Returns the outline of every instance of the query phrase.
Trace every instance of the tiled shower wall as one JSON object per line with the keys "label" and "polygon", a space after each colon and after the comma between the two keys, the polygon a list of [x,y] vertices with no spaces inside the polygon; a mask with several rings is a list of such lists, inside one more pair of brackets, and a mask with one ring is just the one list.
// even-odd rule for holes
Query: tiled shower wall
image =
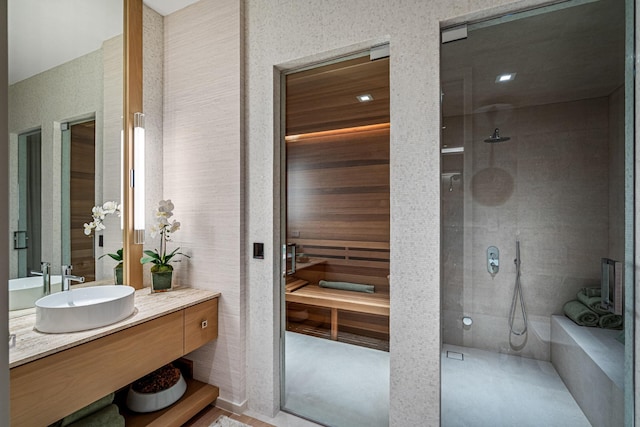
{"label": "tiled shower wall", "polygon": [[[610,137],[610,120],[624,120],[610,105],[608,96],[587,100],[521,108],[495,113],[445,119],[444,144],[459,145],[459,138],[463,138],[467,170],[462,170],[462,180],[454,183],[450,192],[448,178],[443,180],[443,342],[549,360],[549,315],[561,313],[563,304],[572,299],[581,287],[599,285],[600,257],[612,257],[622,242],[609,238],[610,216],[616,215],[620,204],[609,204],[610,191],[623,191],[623,187],[610,189],[610,169],[618,169],[619,156],[609,161],[610,150],[620,138]],[[508,318],[516,277],[515,260],[516,240],[521,242],[521,280],[529,323],[529,331],[526,341],[514,337],[510,346]],[[486,249],[496,245],[500,251],[500,271],[493,277],[487,270]],[[511,136],[511,141],[494,144],[483,143],[495,127],[500,127],[502,136]],[[462,315],[474,319],[471,327],[462,326]],[[463,133],[465,118],[470,132]],[[444,161],[443,172],[452,163]],[[612,97],[611,105],[615,107],[617,101]]]}

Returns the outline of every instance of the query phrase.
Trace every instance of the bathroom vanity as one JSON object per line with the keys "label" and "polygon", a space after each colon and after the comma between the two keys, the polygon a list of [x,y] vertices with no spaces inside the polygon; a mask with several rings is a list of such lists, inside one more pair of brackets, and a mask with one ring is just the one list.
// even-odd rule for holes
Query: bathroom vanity
{"label": "bathroom vanity", "polygon": [[[48,425],[155,370],[198,348],[217,337],[217,321],[218,293],[188,288],[177,289],[171,292],[151,294],[147,288],[136,291],[135,298],[136,311],[129,318],[111,325],[87,331],[61,334],[44,334],[34,330],[35,314],[10,319],[10,331],[17,336],[15,347],[9,350],[10,380],[11,426]],[[127,419],[127,425],[143,425],[180,426],[218,397],[218,387],[189,379],[187,391],[180,401],[164,410]]]}

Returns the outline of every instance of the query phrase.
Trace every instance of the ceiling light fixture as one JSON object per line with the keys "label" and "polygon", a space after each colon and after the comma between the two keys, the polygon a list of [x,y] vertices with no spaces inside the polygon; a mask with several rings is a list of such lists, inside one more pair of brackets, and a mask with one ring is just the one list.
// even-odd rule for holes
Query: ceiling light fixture
{"label": "ceiling light fixture", "polygon": [[370,94],[364,94],[356,96],[359,102],[369,102],[373,100],[374,99],[372,95]]}
{"label": "ceiling light fixture", "polygon": [[511,81],[515,79],[516,73],[509,73],[507,74],[502,74],[497,76],[495,82],[497,83],[501,83]]}

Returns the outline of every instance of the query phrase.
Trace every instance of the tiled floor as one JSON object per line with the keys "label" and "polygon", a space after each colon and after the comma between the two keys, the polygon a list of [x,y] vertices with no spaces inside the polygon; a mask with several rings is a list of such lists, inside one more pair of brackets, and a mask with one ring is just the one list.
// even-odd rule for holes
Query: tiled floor
{"label": "tiled floor", "polygon": [[[590,427],[589,423],[551,364],[546,362],[471,348],[444,345],[442,357],[442,427]],[[388,426],[388,353],[309,336],[288,332],[286,405],[289,411],[335,426]],[[195,426],[206,425],[222,413],[211,410],[203,413],[189,424]],[[253,426],[270,425],[245,417],[244,422]],[[289,422],[275,425],[294,425]],[[354,365],[348,360],[359,360]],[[305,425],[312,425],[300,420]]]}
{"label": "tiled floor", "polygon": [[[514,426],[523,427],[588,427],[590,424],[558,375],[551,363],[537,360],[486,351],[472,348],[444,345],[442,356],[442,398],[441,408],[442,418],[441,427],[510,427]],[[452,355],[458,358],[447,357],[447,351]],[[458,360],[460,353],[464,355],[463,360]]]}
{"label": "tiled floor", "polygon": [[387,427],[389,418],[389,353],[381,351],[291,332],[286,332],[286,344],[285,379],[286,383],[285,400],[285,410],[311,420],[335,427]]}

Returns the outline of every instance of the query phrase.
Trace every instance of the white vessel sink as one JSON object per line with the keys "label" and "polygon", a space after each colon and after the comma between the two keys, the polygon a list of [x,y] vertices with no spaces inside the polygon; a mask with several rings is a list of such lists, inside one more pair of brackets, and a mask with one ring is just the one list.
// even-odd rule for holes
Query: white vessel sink
{"label": "white vessel sink", "polygon": [[[31,277],[27,277],[8,280],[9,292],[9,311],[18,310],[34,307],[35,301],[44,296],[43,278],[40,276],[35,276]],[[51,292],[60,291],[61,285],[61,275],[50,275]]]}
{"label": "white vessel sink", "polygon": [[92,329],[112,324],[129,317],[135,311],[134,300],[134,288],[126,285],[105,285],[74,289],[45,296],[36,301],[36,330],[47,333],[66,333]]}

